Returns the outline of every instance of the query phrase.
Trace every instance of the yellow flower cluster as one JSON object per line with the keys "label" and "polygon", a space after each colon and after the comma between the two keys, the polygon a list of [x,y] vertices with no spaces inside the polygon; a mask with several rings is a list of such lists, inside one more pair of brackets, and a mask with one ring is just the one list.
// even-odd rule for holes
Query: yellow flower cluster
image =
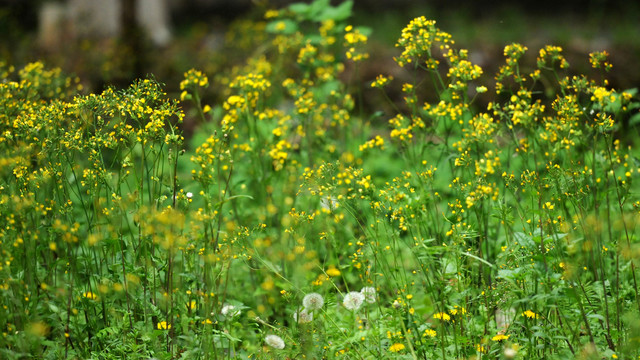
{"label": "yellow flower cluster", "polygon": [[444,320],[445,321],[449,321],[451,320],[451,316],[445,312],[438,312],[440,313],[435,313],[433,316],[434,319]]}
{"label": "yellow flower cluster", "polygon": [[371,85],[372,88],[381,88],[385,86],[392,80],[393,80],[393,77],[391,76],[378,75],[375,81],[372,82]]}
{"label": "yellow flower cluster", "polygon": [[195,69],[191,69],[184,73],[184,80],[180,84],[180,90],[182,90],[180,97],[181,100],[185,100],[190,92],[194,92],[198,88],[204,88],[208,87],[209,83],[208,77],[200,71]]}
{"label": "yellow flower cluster", "polygon": [[291,144],[286,140],[282,139],[272,146],[271,150],[269,151],[269,155],[273,161],[273,166],[276,171],[278,171],[282,169],[287,158],[288,154],[286,150],[291,149]]}
{"label": "yellow flower cluster", "polygon": [[594,52],[589,54],[589,61],[592,67],[596,69],[600,69],[600,68],[608,72],[612,68],[612,64],[607,61],[607,59],[609,55],[607,51],[600,51],[598,52]]}
{"label": "yellow flower cluster", "polygon": [[539,68],[553,68],[557,64],[560,69],[564,69],[569,67],[569,64],[561,53],[562,53],[563,49],[558,46],[552,46],[548,45],[541,49],[540,49],[538,58],[537,59],[537,63]]}
{"label": "yellow flower cluster", "polygon": [[399,352],[405,349],[405,345],[401,343],[395,343],[389,347],[389,351],[392,352]]}
{"label": "yellow flower cluster", "polygon": [[441,43],[441,49],[448,49],[450,44],[454,44],[450,34],[442,31],[435,26],[436,22],[433,20],[428,20],[423,16],[412,20],[402,31],[401,36],[396,45],[402,49],[402,54],[394,60],[402,67],[424,57],[434,62],[428,64],[428,68],[436,68],[438,61],[432,58],[432,46],[436,43]]}
{"label": "yellow flower cluster", "polygon": [[345,29],[345,33],[344,37],[345,43],[345,47],[347,48],[346,55],[347,59],[349,59],[355,62],[358,62],[368,58],[370,54],[363,52],[359,49],[366,43],[368,39],[366,35],[362,34],[360,30],[349,25]]}
{"label": "yellow flower cluster", "polygon": [[363,144],[359,145],[359,149],[360,151],[364,151],[368,149],[372,149],[378,147],[376,148],[384,149],[384,140],[381,136],[377,135],[376,136],[376,137],[370,140],[369,140]]}

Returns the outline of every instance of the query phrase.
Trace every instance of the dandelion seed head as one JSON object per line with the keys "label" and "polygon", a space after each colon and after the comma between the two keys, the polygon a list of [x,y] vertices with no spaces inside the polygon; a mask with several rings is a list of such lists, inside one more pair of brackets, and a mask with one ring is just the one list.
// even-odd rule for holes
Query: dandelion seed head
{"label": "dandelion seed head", "polygon": [[305,323],[311,322],[313,319],[313,313],[309,312],[305,309],[298,309],[293,315],[294,320],[300,324]]}
{"label": "dandelion seed head", "polygon": [[303,299],[303,305],[305,309],[305,310],[310,311],[322,308],[322,307],[324,305],[324,301],[323,296],[317,293],[308,293]]}
{"label": "dandelion seed head", "polygon": [[359,292],[350,292],[345,295],[345,296],[343,300],[343,304],[346,309],[353,311],[357,311],[362,305],[365,299],[365,295]]}
{"label": "dandelion seed head", "polygon": [[285,344],[283,339],[280,337],[276,335],[270,334],[272,335],[267,335],[265,338],[265,343],[271,347],[275,349],[280,349],[280,350],[285,348]]}
{"label": "dandelion seed head", "polygon": [[363,287],[360,292],[360,293],[364,295],[365,301],[369,303],[375,303],[377,298],[376,289],[373,287]]}
{"label": "dandelion seed head", "polygon": [[235,305],[226,304],[222,307],[221,312],[221,314],[227,317],[234,317],[238,315],[240,315],[241,311],[234,306]]}
{"label": "dandelion seed head", "polygon": [[504,349],[504,355],[507,359],[511,359],[515,357],[517,355],[517,351],[514,349],[510,347],[508,347]]}

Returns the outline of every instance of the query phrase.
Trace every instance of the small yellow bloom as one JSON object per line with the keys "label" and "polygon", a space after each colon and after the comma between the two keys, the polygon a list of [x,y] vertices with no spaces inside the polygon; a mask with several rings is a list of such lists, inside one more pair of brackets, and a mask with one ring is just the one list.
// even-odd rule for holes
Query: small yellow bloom
{"label": "small yellow bloom", "polygon": [[97,300],[98,296],[90,291],[83,293],[83,297],[92,300]]}
{"label": "small yellow bloom", "polygon": [[335,277],[340,276],[341,273],[337,268],[333,267],[328,267],[330,268],[326,270],[326,274],[332,277]]}
{"label": "small yellow bloom", "polygon": [[405,349],[405,347],[403,344],[399,343],[395,343],[389,347],[389,351],[392,352],[397,352],[401,351]]}
{"label": "small yellow bloom", "polygon": [[492,338],[492,341],[500,342],[504,340],[507,340],[510,336],[511,335],[498,334]]}
{"label": "small yellow bloom", "polygon": [[450,315],[444,312],[440,312],[442,313],[437,313],[433,315],[433,318],[436,319],[445,320],[443,321],[448,321],[451,319]]}
{"label": "small yellow bloom", "polygon": [[264,15],[265,19],[269,19],[278,17],[279,16],[279,12],[280,11],[271,9],[272,10],[267,10]]}
{"label": "small yellow bloom", "polygon": [[157,329],[162,330],[166,330],[171,329],[171,324],[169,324],[165,321],[162,321],[157,323]]}
{"label": "small yellow bloom", "polygon": [[437,334],[437,332],[435,330],[431,329],[426,329],[423,336],[428,337],[434,338]]}
{"label": "small yellow bloom", "polygon": [[523,317],[524,316],[531,319],[535,319],[539,317],[539,315],[535,313],[530,310],[527,310],[522,313]]}

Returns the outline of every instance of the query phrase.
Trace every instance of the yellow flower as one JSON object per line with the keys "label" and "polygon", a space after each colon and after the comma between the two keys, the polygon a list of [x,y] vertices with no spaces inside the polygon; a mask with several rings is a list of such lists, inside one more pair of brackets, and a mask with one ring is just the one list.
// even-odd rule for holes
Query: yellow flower
{"label": "yellow flower", "polygon": [[527,310],[522,313],[523,317],[524,316],[531,319],[535,319],[539,317],[538,314],[535,313],[530,310]]}
{"label": "yellow flower", "polygon": [[433,315],[433,316],[434,319],[438,319],[446,321],[449,321],[451,318],[447,313],[443,312],[439,313],[437,313]]}
{"label": "yellow flower", "polygon": [[98,296],[90,291],[83,293],[83,297],[92,300],[97,300]]}
{"label": "yellow flower", "polygon": [[157,323],[157,329],[162,330],[166,330],[171,329],[171,324],[169,324],[165,321],[162,321]]}
{"label": "yellow flower", "polygon": [[333,267],[328,267],[330,268],[326,270],[326,274],[332,277],[336,277],[340,275],[341,273],[338,269],[332,266]]}
{"label": "yellow flower", "polygon": [[432,338],[436,336],[437,334],[437,332],[435,330],[431,329],[426,329],[424,332],[423,336],[427,337],[432,337]]}
{"label": "yellow flower", "polygon": [[492,338],[492,341],[500,342],[504,340],[507,340],[510,336],[511,335],[498,334]]}
{"label": "yellow flower", "polygon": [[271,9],[272,10],[267,10],[264,15],[265,19],[269,19],[278,17],[279,16],[279,12],[280,11]]}
{"label": "yellow flower", "polygon": [[394,343],[396,344],[391,345],[389,349],[389,351],[393,352],[397,352],[401,351],[405,349],[405,347],[403,344],[399,343]]}
{"label": "yellow flower", "polygon": [[392,76],[386,77],[383,75],[378,75],[376,79],[376,80],[371,83],[371,87],[377,88],[375,87],[381,88],[383,87],[390,82],[393,78]]}

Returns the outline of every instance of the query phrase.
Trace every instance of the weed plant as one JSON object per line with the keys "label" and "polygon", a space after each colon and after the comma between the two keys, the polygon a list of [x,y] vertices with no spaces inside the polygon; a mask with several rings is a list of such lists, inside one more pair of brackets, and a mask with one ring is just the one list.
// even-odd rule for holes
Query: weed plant
{"label": "weed plant", "polygon": [[[638,286],[640,198],[635,184],[640,176],[636,137],[640,118],[635,90],[622,91],[609,87],[605,77],[611,66],[604,51],[590,54],[593,75],[569,75],[561,47],[547,46],[539,50],[536,61],[527,65],[527,48],[515,43],[504,47],[505,63],[493,80],[469,60],[468,51],[456,48],[452,36],[421,16],[411,21],[400,35],[395,63],[415,81],[401,84],[405,103],[392,114],[364,114],[357,68],[368,59],[365,45],[372,31],[347,24],[352,2],[331,6],[327,0],[266,12],[265,41],[245,63],[209,81],[207,74],[196,70],[186,72],[179,99],[171,99],[154,78],[140,79],[125,89],[108,89],[98,94],[83,94],[78,81],[36,62],[16,71],[4,63],[0,68],[0,355],[4,359],[175,359],[277,358],[540,359],[631,359],[640,356],[640,296]],[[181,124],[186,115],[199,119],[199,129],[190,140],[182,137]],[[208,104],[203,89],[218,86],[227,98],[222,104]],[[384,73],[366,85],[383,90],[393,79]],[[496,100],[483,107],[475,102],[492,91]],[[424,88],[434,88],[438,98],[424,98]],[[191,113],[184,114],[182,104],[190,104]]]}

